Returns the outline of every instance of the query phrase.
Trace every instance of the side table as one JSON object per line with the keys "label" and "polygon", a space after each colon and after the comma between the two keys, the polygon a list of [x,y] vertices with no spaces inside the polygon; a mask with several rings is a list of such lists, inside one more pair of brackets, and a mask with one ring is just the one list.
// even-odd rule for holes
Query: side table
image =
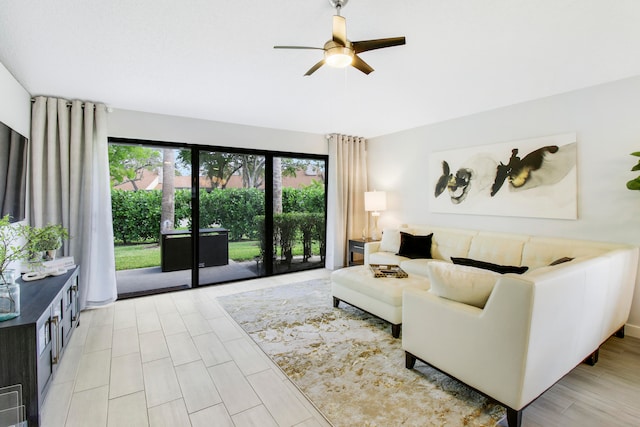
{"label": "side table", "polygon": [[[363,265],[364,263],[364,243],[375,241],[369,238],[365,239],[360,238],[358,239],[349,239],[348,244],[348,266]],[[362,255],[358,257],[354,257],[355,253],[356,254]]]}

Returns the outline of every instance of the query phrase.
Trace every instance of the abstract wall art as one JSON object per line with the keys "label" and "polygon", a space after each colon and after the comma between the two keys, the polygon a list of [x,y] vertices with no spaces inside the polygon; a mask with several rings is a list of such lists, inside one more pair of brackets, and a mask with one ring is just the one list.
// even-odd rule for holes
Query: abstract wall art
{"label": "abstract wall art", "polygon": [[429,201],[430,211],[436,213],[447,213],[569,219],[577,219],[577,190],[576,151],[577,141],[575,132],[544,137],[431,153],[429,161]]}

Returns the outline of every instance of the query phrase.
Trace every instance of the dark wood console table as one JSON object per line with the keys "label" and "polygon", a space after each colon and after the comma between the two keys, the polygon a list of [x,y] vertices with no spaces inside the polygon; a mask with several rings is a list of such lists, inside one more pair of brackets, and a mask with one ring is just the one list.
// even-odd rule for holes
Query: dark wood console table
{"label": "dark wood console table", "polygon": [[[171,230],[161,232],[161,270],[164,272],[189,269],[192,267],[192,250],[191,231],[187,230]],[[211,228],[209,229],[200,229],[199,236],[199,268],[206,267],[228,265],[228,230],[221,228]]]}
{"label": "dark wood console table", "polygon": [[[363,265],[364,263],[364,247],[365,243],[371,242],[375,240],[367,238],[367,239],[358,238],[356,239],[349,239],[348,244],[348,266]],[[355,254],[361,255],[356,259]]]}
{"label": "dark wood console table", "polygon": [[0,387],[22,384],[22,402],[25,407],[28,426],[38,426],[40,422],[40,412],[48,389],[73,332],[79,324],[80,316],[78,294],[78,282],[79,266],[60,276],[54,276],[39,280],[26,282],[19,279],[21,313],[18,317],[0,323],[0,342],[2,346],[0,361]]}

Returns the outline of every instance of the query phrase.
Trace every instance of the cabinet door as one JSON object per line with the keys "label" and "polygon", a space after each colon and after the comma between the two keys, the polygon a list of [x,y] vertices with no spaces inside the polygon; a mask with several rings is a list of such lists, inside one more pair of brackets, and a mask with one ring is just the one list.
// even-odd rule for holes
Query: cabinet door
{"label": "cabinet door", "polygon": [[74,326],[76,319],[75,319],[77,311],[75,310],[76,300],[75,281],[71,280],[64,287],[62,291],[63,301],[63,308],[61,324],[61,339],[60,348],[65,350],[71,336],[72,330]]}
{"label": "cabinet door", "polygon": [[41,403],[43,399],[53,374],[54,368],[52,361],[52,357],[53,339],[54,335],[50,307],[43,314],[37,322],[37,373],[38,395]]}
{"label": "cabinet door", "polygon": [[52,339],[52,358],[51,356],[54,371],[56,370],[56,366],[59,362],[63,350],[64,336],[64,323],[66,319],[64,315],[65,310],[64,303],[65,305],[64,290],[61,290],[59,294],[54,299],[51,306]]}
{"label": "cabinet door", "polygon": [[79,287],[79,277],[77,271],[71,281],[71,286],[70,288],[72,300],[71,307],[72,314],[71,319],[74,328],[79,325],[80,315]]}

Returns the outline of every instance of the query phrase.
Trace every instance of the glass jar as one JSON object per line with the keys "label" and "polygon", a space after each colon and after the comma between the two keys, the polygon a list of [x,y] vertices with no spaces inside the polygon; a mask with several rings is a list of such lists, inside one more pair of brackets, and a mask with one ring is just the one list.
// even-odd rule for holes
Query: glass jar
{"label": "glass jar", "polygon": [[15,282],[14,270],[6,270],[0,274],[0,321],[10,320],[20,315],[20,285]]}

